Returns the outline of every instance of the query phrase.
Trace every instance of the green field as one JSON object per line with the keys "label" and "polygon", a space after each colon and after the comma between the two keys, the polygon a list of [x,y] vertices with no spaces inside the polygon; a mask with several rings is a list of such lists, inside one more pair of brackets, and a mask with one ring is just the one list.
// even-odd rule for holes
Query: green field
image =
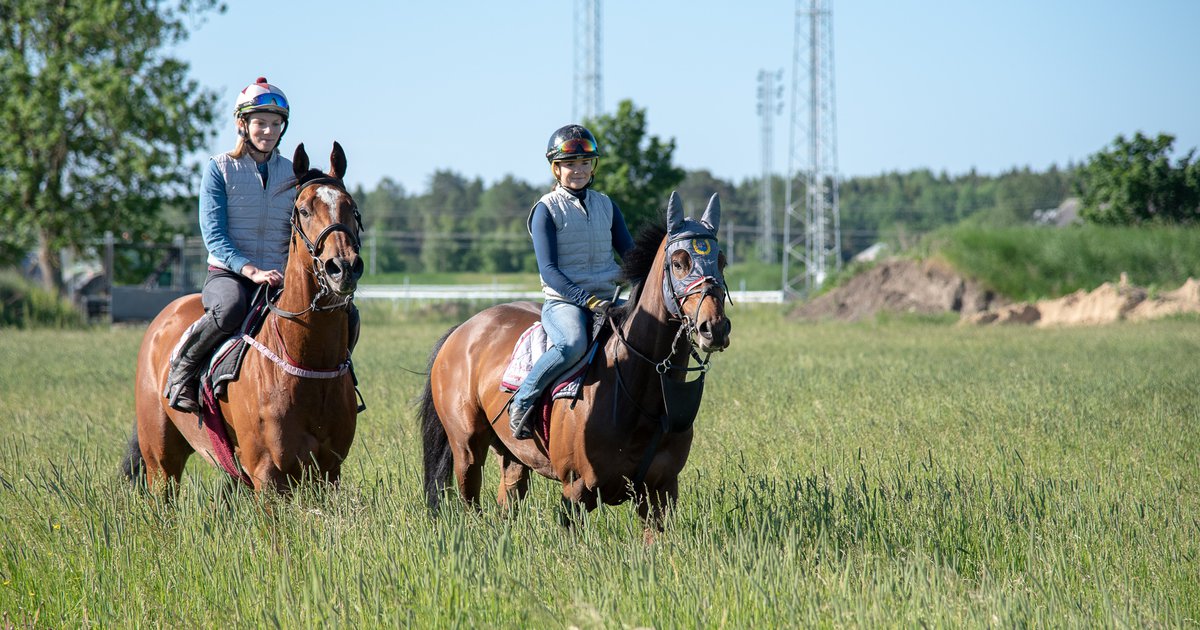
{"label": "green field", "polygon": [[[680,504],[665,533],[646,547],[636,515],[628,506],[597,510],[571,532],[557,526],[557,485],[539,478],[515,515],[507,518],[489,504],[479,515],[452,504],[437,521],[428,518],[420,489],[420,455],[413,400],[422,384],[425,354],[448,323],[369,313],[356,363],[368,405],[339,490],[281,500],[220,492],[226,480],[197,458],[190,462],[178,503],[168,507],[121,481],[117,468],[132,421],[132,376],[140,329],[0,332],[0,627],[568,627],[747,628],[833,626],[1075,626],[1190,627],[1200,620],[1200,443],[1198,431],[1200,328],[1193,318],[1085,329],[975,328],[897,318],[855,325],[790,323],[773,308],[734,307],[733,346],[714,360],[690,462],[682,475]],[[488,492],[494,491],[495,470],[489,466]]]}

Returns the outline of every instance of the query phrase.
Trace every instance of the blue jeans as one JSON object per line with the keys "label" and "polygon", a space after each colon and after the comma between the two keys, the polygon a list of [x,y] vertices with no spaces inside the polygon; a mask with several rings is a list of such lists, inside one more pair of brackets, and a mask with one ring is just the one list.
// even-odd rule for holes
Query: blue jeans
{"label": "blue jeans", "polygon": [[514,395],[512,404],[522,410],[529,409],[546,387],[552,384],[568,368],[583,357],[587,350],[592,316],[590,310],[565,301],[548,299],[542,307],[542,325],[552,346],[536,361],[527,377]]}

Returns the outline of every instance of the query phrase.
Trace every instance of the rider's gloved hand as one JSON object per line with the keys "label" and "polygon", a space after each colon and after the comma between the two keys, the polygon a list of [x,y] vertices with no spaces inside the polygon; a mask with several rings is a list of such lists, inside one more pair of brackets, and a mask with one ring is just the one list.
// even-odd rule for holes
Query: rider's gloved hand
{"label": "rider's gloved hand", "polygon": [[602,299],[592,296],[587,302],[586,306],[594,313],[603,315],[607,313],[607,311],[612,305],[611,301]]}

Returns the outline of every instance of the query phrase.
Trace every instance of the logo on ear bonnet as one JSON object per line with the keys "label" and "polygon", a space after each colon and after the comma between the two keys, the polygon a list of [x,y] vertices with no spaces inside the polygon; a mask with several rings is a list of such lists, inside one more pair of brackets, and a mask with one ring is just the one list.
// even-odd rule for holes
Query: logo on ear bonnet
{"label": "logo on ear bonnet", "polygon": [[697,254],[702,256],[707,255],[712,251],[711,242],[707,239],[692,239],[693,251]]}

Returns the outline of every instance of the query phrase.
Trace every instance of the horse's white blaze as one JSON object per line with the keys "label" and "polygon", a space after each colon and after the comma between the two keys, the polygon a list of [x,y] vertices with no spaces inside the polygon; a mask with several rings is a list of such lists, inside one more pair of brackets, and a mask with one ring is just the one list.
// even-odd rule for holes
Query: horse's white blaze
{"label": "horse's white blaze", "polygon": [[328,206],[332,208],[337,207],[337,203],[339,198],[342,193],[338,190],[328,186],[319,186],[315,194]]}

